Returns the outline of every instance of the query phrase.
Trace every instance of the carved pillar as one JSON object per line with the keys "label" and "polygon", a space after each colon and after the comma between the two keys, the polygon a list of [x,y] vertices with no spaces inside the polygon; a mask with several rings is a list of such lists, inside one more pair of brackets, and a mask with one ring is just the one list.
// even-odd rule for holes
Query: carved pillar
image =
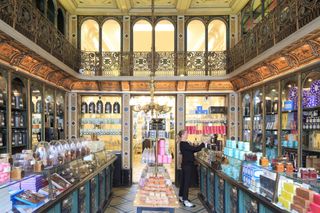
{"label": "carved pillar", "polygon": [[239,37],[238,28],[238,16],[236,15],[230,15],[230,23],[229,27],[230,37],[229,47],[231,48],[235,46],[235,45],[238,41],[238,35]]}
{"label": "carved pillar", "polygon": [[184,30],[185,24],[185,17],[183,16],[178,16],[177,19],[177,57],[177,75],[185,75],[184,59],[185,45],[185,28]]}
{"label": "carved pillar", "polygon": [[[177,112],[176,117],[177,133],[185,128],[185,94],[178,94],[177,97]],[[176,157],[177,162],[176,162],[177,167],[175,168],[180,169],[181,169],[181,162],[179,161],[183,160],[179,158],[178,153],[176,153],[177,159]],[[176,149],[178,152],[177,146]]]}
{"label": "carved pillar", "polygon": [[129,76],[130,74],[130,53],[131,47],[130,49],[131,44],[130,32],[131,27],[130,26],[130,16],[124,16],[123,19],[123,29],[122,38],[123,42],[122,55],[122,63],[120,75],[123,76]]}
{"label": "carved pillar", "polygon": [[231,139],[237,140],[238,138],[238,108],[239,104],[238,101],[239,101],[237,93],[234,92],[229,94],[228,109],[229,118],[228,119],[228,138],[233,138]]}
{"label": "carved pillar", "polygon": [[72,93],[68,93],[68,107],[69,105],[68,112],[68,137],[69,139],[78,137],[78,114],[77,105],[78,101],[77,93],[70,92]]}
{"label": "carved pillar", "polygon": [[[80,49],[80,45],[78,46],[78,41],[77,24],[77,16],[75,15],[71,15],[67,18],[69,18],[68,30],[65,32],[68,32],[68,37],[70,42],[76,47],[79,47]],[[79,35],[81,34],[79,31]],[[80,31],[80,28],[79,29]]]}
{"label": "carved pillar", "polygon": [[131,131],[130,124],[131,112],[129,103],[130,101],[130,94],[126,93],[122,95],[122,110],[123,108],[122,117],[122,168],[125,169],[130,169],[131,165],[130,166],[131,156],[131,142],[130,129]]}

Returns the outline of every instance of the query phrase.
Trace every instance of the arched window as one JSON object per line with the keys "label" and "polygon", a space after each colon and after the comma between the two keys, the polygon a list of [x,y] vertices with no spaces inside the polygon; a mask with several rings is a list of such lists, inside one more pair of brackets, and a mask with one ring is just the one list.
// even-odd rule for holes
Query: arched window
{"label": "arched window", "polygon": [[47,18],[53,23],[55,23],[55,7],[53,1],[54,0],[48,0],[47,5]]}
{"label": "arched window", "polygon": [[81,50],[84,51],[99,51],[99,24],[94,20],[85,20],[81,26]]}
{"label": "arched window", "polygon": [[113,20],[108,20],[103,24],[102,29],[102,51],[119,52],[121,51],[121,29],[120,25],[117,21]]}
{"label": "arched window", "polygon": [[170,21],[166,20],[161,20],[163,21],[158,22],[155,27],[155,50],[158,51],[174,51],[174,30],[175,32],[174,26]]}
{"label": "arched window", "polygon": [[44,0],[36,0],[36,7],[41,11],[39,12],[44,13],[45,9],[45,5]]}
{"label": "arched window", "polygon": [[203,23],[199,20],[194,20],[190,22],[187,27],[187,51],[205,51],[205,27]]}
{"label": "arched window", "polygon": [[208,26],[208,51],[222,51],[226,50],[226,42],[227,44],[226,37],[227,39],[226,33],[226,29],[227,31],[226,25],[223,21],[219,20],[212,20]]}
{"label": "arched window", "polygon": [[139,20],[141,21],[136,22],[133,27],[133,51],[141,52],[148,51],[148,52],[151,51],[152,43],[152,26],[148,21],[144,20]]}
{"label": "arched window", "polygon": [[57,27],[60,32],[64,35],[65,33],[65,24],[64,15],[61,9],[59,7],[57,15]]}

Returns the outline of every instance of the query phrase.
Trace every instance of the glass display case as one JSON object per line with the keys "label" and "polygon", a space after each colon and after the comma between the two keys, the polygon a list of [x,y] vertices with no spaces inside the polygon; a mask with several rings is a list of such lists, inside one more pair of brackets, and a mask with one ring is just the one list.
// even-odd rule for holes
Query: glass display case
{"label": "glass display case", "polygon": [[252,135],[251,127],[252,129],[251,120],[251,97],[250,93],[245,93],[242,100],[242,123],[242,140],[245,141],[250,142],[251,140],[251,133]]}
{"label": "glass display case", "polygon": [[263,142],[262,139],[263,133],[262,135],[263,121],[263,110],[262,110],[264,106],[263,105],[263,96],[262,89],[258,89],[253,92],[253,102],[254,106],[253,107],[254,111],[253,120],[253,130],[252,135],[253,133],[252,150],[254,152],[262,152],[262,146]]}
{"label": "glass display case", "polygon": [[264,125],[266,137],[265,135],[265,137],[266,155],[269,161],[278,157],[278,137],[279,131],[278,133],[279,121],[278,111],[279,101],[279,94],[278,83],[272,83],[267,85],[266,84],[265,93],[265,111],[265,127]]}
{"label": "glass display case", "polygon": [[1,71],[0,73],[0,153],[4,153],[7,152],[7,109],[7,81],[5,77]]}
{"label": "glass display case", "polygon": [[195,143],[197,143],[206,140],[210,137],[220,142],[220,151],[225,143],[227,131],[226,124],[227,126],[227,119],[226,96],[186,96],[186,129],[189,135],[189,139]]}
{"label": "glass display case", "polygon": [[46,87],[45,89],[44,100],[44,115],[45,121],[44,119],[45,127],[45,139],[46,141],[50,141],[54,139],[57,139],[57,134],[54,129],[54,123],[55,117],[54,119],[55,101],[54,90],[50,88]]}
{"label": "glass display case", "polygon": [[65,134],[64,129],[65,129],[64,125],[65,105],[65,93],[61,91],[56,91],[56,126],[58,133],[58,139],[63,139],[65,138]]}
{"label": "glass display case", "polygon": [[32,83],[31,86],[31,105],[32,133],[32,139],[31,144],[32,142],[32,147],[36,146],[38,142],[40,142],[43,138],[43,131],[42,133],[43,127],[43,90],[42,86],[39,85],[41,84]]}
{"label": "glass display case", "polygon": [[12,153],[14,154],[22,151],[22,149],[26,148],[28,139],[27,136],[27,103],[27,92],[26,85],[25,81],[18,77],[14,77],[11,82],[11,89],[12,87],[11,96],[11,118],[12,140]]}
{"label": "glass display case", "polygon": [[306,74],[303,82],[302,99],[302,155],[302,166],[316,168],[319,172],[320,168],[319,166],[320,150],[320,73],[316,71]]}
{"label": "glass display case", "polygon": [[298,80],[296,75],[292,77],[281,81],[281,139],[281,149],[283,155],[288,155],[291,161],[297,158],[298,138],[298,111],[297,113],[298,105],[298,90],[299,92],[298,84]]}
{"label": "glass display case", "polygon": [[122,101],[121,96],[86,96],[82,95],[81,98],[81,103],[80,110],[81,108],[80,123],[80,136],[85,138],[94,140],[98,139],[105,142],[105,147],[107,150],[120,151],[121,149],[121,120],[122,122],[121,105]]}

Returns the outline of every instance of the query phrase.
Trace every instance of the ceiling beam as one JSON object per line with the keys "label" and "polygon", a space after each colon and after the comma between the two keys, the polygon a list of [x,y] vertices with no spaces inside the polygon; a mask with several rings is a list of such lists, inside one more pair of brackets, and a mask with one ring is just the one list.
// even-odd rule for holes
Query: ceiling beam
{"label": "ceiling beam", "polygon": [[76,9],[78,6],[78,5],[75,0],[59,0],[60,3],[69,13],[74,14],[76,13]]}
{"label": "ceiling beam", "polygon": [[123,12],[127,13],[132,7],[131,2],[130,0],[116,0],[117,5],[119,9]]}
{"label": "ceiling beam", "polygon": [[176,9],[180,12],[184,12],[189,9],[189,8],[191,4],[192,0],[177,0],[177,2]]}

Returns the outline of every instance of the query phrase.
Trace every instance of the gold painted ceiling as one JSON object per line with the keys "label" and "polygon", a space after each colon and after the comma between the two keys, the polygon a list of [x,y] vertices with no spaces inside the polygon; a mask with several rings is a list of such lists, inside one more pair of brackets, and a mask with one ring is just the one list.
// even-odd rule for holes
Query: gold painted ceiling
{"label": "gold painted ceiling", "polygon": [[[179,14],[206,15],[221,15],[234,14],[240,11],[240,9],[244,7],[249,0],[155,0],[155,13],[175,15]],[[113,15],[134,14],[142,14],[150,13],[151,0],[58,0],[71,14],[84,15],[105,15],[111,12]]]}

